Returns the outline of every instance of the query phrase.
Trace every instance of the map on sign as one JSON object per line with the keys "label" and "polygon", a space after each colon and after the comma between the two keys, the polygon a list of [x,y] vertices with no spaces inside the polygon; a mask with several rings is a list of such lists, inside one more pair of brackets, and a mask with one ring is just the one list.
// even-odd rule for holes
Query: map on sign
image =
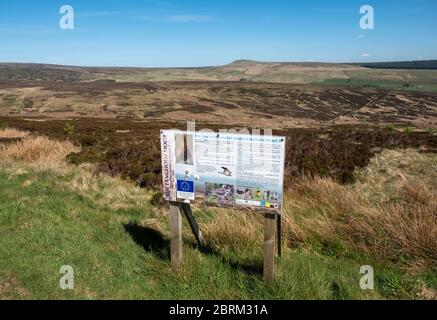
{"label": "map on sign", "polygon": [[227,206],[238,206],[271,209],[279,212],[282,206],[285,148],[285,138],[265,135],[251,135],[205,132],[184,132],[176,130],[162,130],[161,135],[161,143],[163,190],[164,197],[167,201],[178,202],[184,202],[203,201],[206,205]]}

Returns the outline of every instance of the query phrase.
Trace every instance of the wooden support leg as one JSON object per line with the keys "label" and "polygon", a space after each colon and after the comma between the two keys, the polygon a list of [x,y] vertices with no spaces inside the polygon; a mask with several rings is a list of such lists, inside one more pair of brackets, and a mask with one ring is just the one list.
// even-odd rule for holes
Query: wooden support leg
{"label": "wooden support leg", "polygon": [[275,239],[276,219],[276,215],[267,213],[265,214],[264,233],[264,246],[263,250],[264,264],[263,268],[264,278],[264,282],[267,284],[272,284],[274,277],[274,273],[275,265],[274,267],[275,247]]}
{"label": "wooden support leg", "polygon": [[179,205],[178,203],[170,203],[170,227],[171,231],[170,242],[170,246],[171,264],[175,267],[179,267],[182,263],[182,218]]}
{"label": "wooden support leg", "polygon": [[184,212],[186,216],[192,231],[199,245],[203,246],[207,245],[206,244],[196,220],[193,214],[190,204],[182,203],[181,205],[180,203],[183,212]]}
{"label": "wooden support leg", "polygon": [[277,235],[278,249],[278,253],[279,257],[282,257],[282,215],[278,215],[277,218]]}

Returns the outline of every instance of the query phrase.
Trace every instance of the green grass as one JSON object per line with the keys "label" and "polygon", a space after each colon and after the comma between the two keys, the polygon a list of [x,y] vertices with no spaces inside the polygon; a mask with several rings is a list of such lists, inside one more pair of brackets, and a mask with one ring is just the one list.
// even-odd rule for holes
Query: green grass
{"label": "green grass", "polygon": [[[184,263],[181,270],[174,270],[168,261],[168,224],[166,216],[152,209],[149,203],[139,206],[130,205],[115,209],[101,201],[105,194],[102,181],[97,183],[102,189],[80,193],[69,187],[75,177],[75,173],[60,175],[50,171],[36,172],[28,168],[12,175],[11,169],[0,169],[0,298],[35,299],[367,299],[412,297],[417,281],[399,272],[376,265],[377,287],[375,291],[364,291],[359,288],[359,267],[369,261],[358,258],[337,257],[333,254],[325,255],[315,248],[286,249],[283,259],[277,259],[277,278],[271,286],[264,285],[260,272],[262,264],[261,247],[248,247],[237,252],[224,249],[218,252],[198,250],[189,234],[188,227],[184,225]],[[59,286],[60,275],[59,270],[62,265],[72,265],[75,271],[75,290],[62,291]],[[198,218],[214,222],[214,215],[207,211]]]}

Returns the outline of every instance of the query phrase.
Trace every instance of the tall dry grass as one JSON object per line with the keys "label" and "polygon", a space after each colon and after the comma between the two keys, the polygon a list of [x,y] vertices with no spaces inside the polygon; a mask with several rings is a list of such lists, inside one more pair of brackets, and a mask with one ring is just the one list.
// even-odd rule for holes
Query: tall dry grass
{"label": "tall dry grass", "polygon": [[[406,181],[401,185],[395,199],[384,202],[375,202],[368,198],[366,194],[361,192],[359,187],[348,187],[339,185],[333,181],[317,178],[301,181],[287,199],[286,208],[287,230],[292,245],[318,242],[326,250],[342,248],[368,254],[376,258],[404,265],[414,271],[421,271],[437,266],[437,205],[435,192],[426,186]],[[422,195],[432,195],[427,197]]]}
{"label": "tall dry grass", "polygon": [[[367,168],[358,173],[358,181],[353,185],[341,185],[330,179],[322,178],[302,178],[286,193],[283,213],[285,242],[291,247],[315,245],[325,250],[330,250],[338,254],[345,252],[357,252],[367,254],[375,258],[393,263],[418,272],[437,267],[437,154],[421,154],[413,150],[399,151],[385,151],[374,158]],[[261,216],[250,212],[238,212],[222,209],[215,209],[201,221],[201,227],[205,236],[214,246],[240,252],[246,251],[251,248],[259,248],[263,233]],[[67,154],[79,151],[72,143],[55,141],[48,138],[22,134],[21,140],[9,145],[0,144],[0,163],[5,167],[19,164],[20,169],[24,164],[39,169],[68,167],[64,160]],[[137,206],[146,207],[149,196],[137,189],[115,179],[107,181],[103,178],[97,181],[90,171],[86,174],[76,174],[71,184],[71,188],[84,194],[103,194],[101,203],[118,208]],[[21,133],[2,130],[0,134],[17,137]]]}
{"label": "tall dry grass", "polygon": [[[368,255],[376,259],[397,265],[412,272],[420,272],[437,268],[437,155],[419,153],[413,150],[401,151],[393,150],[384,152],[373,159],[368,168],[358,173],[358,182],[353,185],[341,185],[331,179],[323,178],[302,178],[286,193],[283,214],[285,242],[289,247],[316,246],[323,250],[338,255],[355,252]],[[254,213],[234,213],[221,209],[214,217],[201,225],[206,237],[216,245],[236,250],[242,247],[259,246],[262,242],[262,217]]]}
{"label": "tall dry grass", "polygon": [[[33,166],[41,169],[50,168],[54,168],[65,165],[65,157],[69,154],[78,151],[78,148],[71,143],[67,141],[62,142],[53,140],[43,136],[34,136],[18,131],[14,138],[15,138],[20,134],[22,139],[12,144],[0,144],[0,161],[10,165],[19,163]],[[13,129],[8,129],[4,130],[0,130],[0,135],[6,135],[12,136]]]}
{"label": "tall dry grass", "polygon": [[200,227],[205,239],[212,247],[220,249],[225,249],[242,254],[249,254],[254,250],[259,251],[259,246],[263,240],[263,217],[252,212],[234,211],[223,209],[211,209],[215,218],[211,219],[206,219],[200,222]]}
{"label": "tall dry grass", "polygon": [[33,136],[25,132],[12,129],[0,130],[0,136],[7,136],[11,138],[22,138],[10,144],[0,144],[0,165],[13,175],[19,175],[26,171],[27,167],[33,170],[49,170],[62,174],[73,173],[67,187],[85,197],[89,197],[103,206],[114,208],[114,210],[128,208],[145,208],[149,204],[150,194],[130,183],[119,178],[115,178],[103,175],[98,177],[94,176],[92,165],[83,165],[80,167],[69,165],[65,160],[66,156],[74,152],[79,152],[78,148],[68,141],[56,141],[43,136]]}
{"label": "tall dry grass", "polygon": [[18,130],[13,128],[6,128],[0,130],[0,139],[7,139],[24,138],[30,135],[29,134],[29,133],[25,131]]}
{"label": "tall dry grass", "polygon": [[93,174],[93,165],[89,164],[87,165],[82,165],[79,167],[74,167],[74,174],[68,186],[72,190],[80,194],[85,198],[89,198],[93,201],[104,207],[110,208],[114,210],[125,209],[131,209],[148,208],[152,194],[152,192],[142,189],[128,181],[122,179],[118,177],[111,177],[107,175],[99,175],[97,176]]}

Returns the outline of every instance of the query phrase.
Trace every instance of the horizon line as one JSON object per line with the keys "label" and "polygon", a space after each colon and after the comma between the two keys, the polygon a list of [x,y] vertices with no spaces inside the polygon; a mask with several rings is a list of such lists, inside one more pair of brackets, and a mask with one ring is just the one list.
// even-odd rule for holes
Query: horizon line
{"label": "horizon line", "polygon": [[241,62],[266,63],[291,64],[321,64],[354,65],[374,64],[381,63],[399,63],[424,62],[437,61],[437,58],[433,59],[407,60],[384,60],[378,61],[356,62],[344,62],[322,61],[267,61],[263,60],[241,59],[237,59],[225,64],[216,65],[182,66],[165,66],[161,67],[153,66],[121,66],[111,65],[113,66],[105,65],[79,65],[69,64],[47,63],[43,62],[7,61],[0,61],[0,65],[9,64],[18,64],[41,65],[64,67],[94,68],[112,68],[135,69],[182,69],[205,68],[209,68],[222,67],[230,65],[234,63]]}

